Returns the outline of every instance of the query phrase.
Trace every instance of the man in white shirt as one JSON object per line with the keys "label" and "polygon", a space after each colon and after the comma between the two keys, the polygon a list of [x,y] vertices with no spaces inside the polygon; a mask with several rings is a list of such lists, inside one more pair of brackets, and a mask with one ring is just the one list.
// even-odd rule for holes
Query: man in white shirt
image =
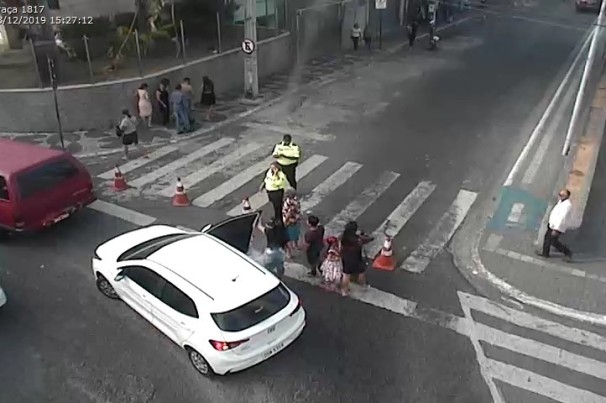
{"label": "man in white shirt", "polygon": [[564,189],[558,193],[559,200],[552,210],[549,217],[548,228],[545,234],[541,256],[548,257],[552,246],[565,255],[565,260],[569,262],[572,258],[572,253],[568,247],[559,240],[560,236],[566,231],[569,217],[572,207],[571,201],[569,200],[570,194],[570,190]]}

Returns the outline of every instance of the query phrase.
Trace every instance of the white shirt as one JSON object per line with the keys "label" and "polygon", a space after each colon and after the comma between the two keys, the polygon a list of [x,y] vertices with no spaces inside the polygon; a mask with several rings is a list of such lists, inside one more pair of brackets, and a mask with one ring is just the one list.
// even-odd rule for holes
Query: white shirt
{"label": "white shirt", "polygon": [[132,133],[136,131],[136,120],[135,116],[130,118],[125,116],[122,120],[119,126],[121,130],[122,130],[124,134],[128,134]]}
{"label": "white shirt", "polygon": [[568,199],[562,201],[560,200],[552,210],[549,217],[549,228],[557,231],[562,233],[566,231],[568,217],[571,211],[572,207],[571,201]]}
{"label": "white shirt", "polygon": [[360,28],[353,28],[352,31],[351,36],[355,38],[359,38],[362,34],[362,32]]}

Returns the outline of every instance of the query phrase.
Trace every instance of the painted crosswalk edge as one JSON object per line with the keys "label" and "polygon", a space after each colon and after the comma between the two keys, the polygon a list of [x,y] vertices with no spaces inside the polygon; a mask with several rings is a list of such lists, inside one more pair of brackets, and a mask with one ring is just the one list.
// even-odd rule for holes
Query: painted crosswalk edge
{"label": "painted crosswalk edge", "polygon": [[95,201],[87,207],[92,209],[115,217],[139,226],[146,226],[155,222],[156,218],[117,205],[100,200]]}

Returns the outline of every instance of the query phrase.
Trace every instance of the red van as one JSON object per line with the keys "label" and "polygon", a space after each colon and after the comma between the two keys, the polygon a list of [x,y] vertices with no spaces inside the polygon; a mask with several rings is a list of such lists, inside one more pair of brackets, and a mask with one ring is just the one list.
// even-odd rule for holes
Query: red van
{"label": "red van", "polygon": [[49,226],[65,219],[81,208],[95,201],[91,176],[83,165],[68,153],[38,146],[0,138],[0,232],[33,231]]}

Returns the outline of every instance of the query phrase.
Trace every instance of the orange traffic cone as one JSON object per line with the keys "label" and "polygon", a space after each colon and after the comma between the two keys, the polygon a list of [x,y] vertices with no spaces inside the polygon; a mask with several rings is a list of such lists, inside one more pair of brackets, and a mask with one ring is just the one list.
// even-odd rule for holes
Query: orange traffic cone
{"label": "orange traffic cone", "polygon": [[395,269],[396,264],[392,249],[392,239],[390,236],[386,236],[383,246],[379,254],[375,259],[373,263],[373,268],[380,270],[391,271]]}
{"label": "orange traffic cone", "polygon": [[191,205],[191,204],[184,190],[184,187],[182,183],[180,178],[177,179],[176,191],[173,197],[172,204],[176,207],[186,207]]}
{"label": "orange traffic cone", "polygon": [[248,197],[244,199],[242,203],[242,213],[245,214],[252,212],[252,208]]}
{"label": "orange traffic cone", "polygon": [[118,166],[116,164],[115,168],[113,189],[116,191],[122,191],[128,188],[128,186]]}

